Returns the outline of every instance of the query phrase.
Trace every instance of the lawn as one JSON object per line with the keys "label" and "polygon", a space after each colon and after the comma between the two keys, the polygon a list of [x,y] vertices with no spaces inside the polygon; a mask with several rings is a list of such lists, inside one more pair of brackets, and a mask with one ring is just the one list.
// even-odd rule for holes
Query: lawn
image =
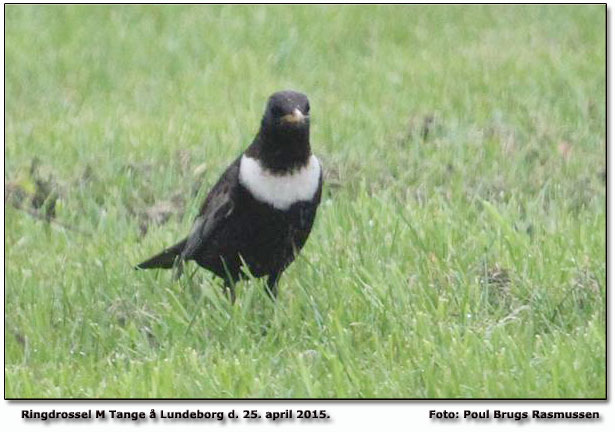
{"label": "lawn", "polygon": [[[606,308],[605,6],[38,6],[6,5],[5,22],[5,397],[19,398],[605,398]],[[222,294],[219,281],[192,263],[178,283],[168,271],[135,271],[132,266],[187,234],[203,196],[230,162],[251,142],[269,93],[286,88],[300,89],[310,97],[312,112],[312,147],[326,168],[326,186],[314,229],[299,259],[282,275],[278,304],[270,302],[259,279],[240,283],[234,307]]]}

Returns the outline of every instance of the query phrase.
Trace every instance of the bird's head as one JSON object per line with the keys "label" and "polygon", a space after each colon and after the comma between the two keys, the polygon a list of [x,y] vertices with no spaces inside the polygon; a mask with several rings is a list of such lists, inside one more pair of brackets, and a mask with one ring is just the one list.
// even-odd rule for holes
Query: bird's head
{"label": "bird's head", "polygon": [[288,90],[273,93],[269,98],[263,116],[257,142],[257,150],[253,150],[270,169],[277,171],[282,171],[292,169],[301,166],[307,162],[311,153],[309,139],[310,115],[310,106],[307,96],[299,92]]}
{"label": "bird's head", "polygon": [[263,127],[271,130],[288,133],[299,132],[302,130],[309,130],[309,116],[310,106],[307,96],[301,93],[289,90],[274,93],[269,98],[263,118],[262,123]]}

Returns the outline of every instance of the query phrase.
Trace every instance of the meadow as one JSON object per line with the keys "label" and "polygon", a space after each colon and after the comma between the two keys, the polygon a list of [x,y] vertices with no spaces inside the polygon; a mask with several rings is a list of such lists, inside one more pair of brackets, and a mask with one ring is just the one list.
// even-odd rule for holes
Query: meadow
{"label": "meadow", "polygon": [[[5,5],[5,397],[18,398],[605,398],[606,263],[605,6],[40,6]],[[235,306],[222,295],[219,281],[192,263],[179,283],[166,271],[135,271],[132,266],[187,234],[203,197],[229,163],[252,141],[269,94],[287,87],[303,91],[311,98],[313,147],[326,169],[324,196],[313,231],[299,259],[282,276],[278,303],[269,302],[260,279],[240,283]]]}

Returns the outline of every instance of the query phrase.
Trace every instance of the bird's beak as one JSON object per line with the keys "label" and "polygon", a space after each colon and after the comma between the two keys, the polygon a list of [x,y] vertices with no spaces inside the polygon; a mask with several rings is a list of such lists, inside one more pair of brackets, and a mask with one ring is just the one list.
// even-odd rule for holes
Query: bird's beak
{"label": "bird's beak", "polygon": [[298,108],[295,108],[293,112],[291,114],[287,114],[285,115],[281,118],[283,122],[290,123],[302,123],[305,121],[306,117]]}

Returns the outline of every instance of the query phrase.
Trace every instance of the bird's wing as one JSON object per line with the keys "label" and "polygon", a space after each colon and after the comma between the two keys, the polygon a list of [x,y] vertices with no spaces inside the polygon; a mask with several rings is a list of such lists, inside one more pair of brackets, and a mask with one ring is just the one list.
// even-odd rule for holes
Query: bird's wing
{"label": "bird's wing", "polygon": [[318,188],[316,194],[315,204],[318,206],[320,204],[321,200],[322,192],[324,181],[324,173],[323,175],[324,170],[321,165],[319,180]]}
{"label": "bird's wing", "polygon": [[235,208],[234,193],[238,181],[240,158],[230,165],[212,189],[205,200],[189,234],[187,238],[186,244],[181,254],[182,260],[193,258],[205,244],[213,231],[217,226],[231,215]]}

